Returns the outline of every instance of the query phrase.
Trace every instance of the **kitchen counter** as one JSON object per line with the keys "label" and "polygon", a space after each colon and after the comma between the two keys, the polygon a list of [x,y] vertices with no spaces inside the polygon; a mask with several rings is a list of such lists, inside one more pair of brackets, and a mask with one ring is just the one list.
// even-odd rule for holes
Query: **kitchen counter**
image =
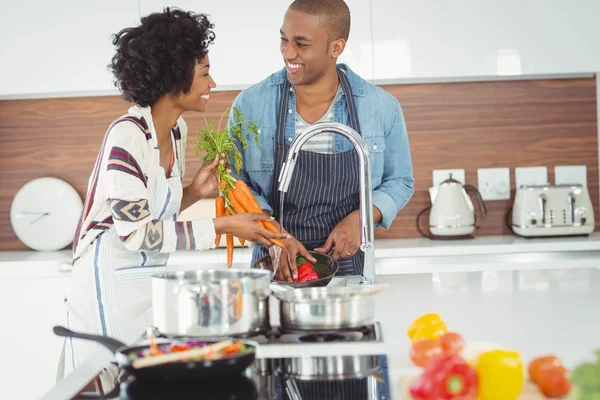
{"label": "kitchen counter", "polygon": [[[463,270],[476,270],[482,267],[470,265],[474,262],[480,264],[482,260],[496,263],[498,269],[503,265],[517,263],[526,264],[552,253],[553,257],[557,253],[568,253],[570,258],[575,252],[589,261],[595,254],[600,255],[600,232],[596,232],[586,237],[561,237],[526,239],[514,235],[492,236],[482,236],[466,240],[432,240],[425,238],[401,239],[378,239],[375,243],[375,256],[377,260],[377,273],[382,275],[393,274],[432,272],[449,269],[442,267],[423,270],[424,259],[430,264],[453,264],[450,270],[462,267]],[[58,264],[68,262],[71,257],[71,249],[53,252],[18,251],[0,252],[0,279],[14,276],[21,277],[39,274],[39,268],[45,265],[53,264],[57,267],[47,273],[53,275],[61,275]],[[178,251],[170,255],[169,265],[185,267],[210,263],[226,265],[226,249],[220,248],[206,251]],[[243,268],[249,265],[253,250],[249,247],[239,248],[234,251],[234,268]],[[565,263],[555,267],[566,267]]]}
{"label": "kitchen counter", "polygon": [[[380,322],[383,332],[383,343],[338,343],[264,346],[259,348],[257,357],[266,358],[275,355],[279,357],[344,354],[387,354],[392,398],[400,398],[399,381],[401,377],[417,373],[418,369],[411,367],[408,355],[410,345],[405,331],[413,319],[424,313],[435,312],[440,314],[450,329],[461,333],[471,348],[490,343],[517,349],[526,361],[535,356],[551,352],[559,356],[569,369],[582,361],[591,360],[594,349],[600,349],[600,319],[596,317],[600,308],[600,261],[593,268],[495,270],[491,267],[482,271],[458,272],[442,272],[402,275],[379,276],[379,282],[391,284],[389,289],[377,295],[376,319]],[[112,358],[108,351],[99,351],[96,357],[92,357],[61,384],[55,387],[44,399],[68,398],[87,382]],[[151,313],[146,313],[128,326],[121,340],[132,343],[151,322]]]}

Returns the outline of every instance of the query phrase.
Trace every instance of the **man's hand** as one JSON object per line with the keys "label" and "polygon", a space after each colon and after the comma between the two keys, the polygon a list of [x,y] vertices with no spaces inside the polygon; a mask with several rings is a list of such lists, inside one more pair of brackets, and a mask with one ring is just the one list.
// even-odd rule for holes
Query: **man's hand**
{"label": "man's hand", "polygon": [[333,253],[332,257],[335,259],[351,257],[357,252],[360,247],[360,212],[358,210],[351,213],[342,220],[338,224],[332,231],[323,247],[317,248],[314,250],[320,253],[327,254],[333,249]]}
{"label": "man's hand", "polygon": [[[355,210],[347,216],[341,221],[337,225],[330,234],[325,244],[321,247],[314,250],[318,253],[328,254],[333,248],[334,252],[332,256],[335,259],[351,257],[360,249],[360,210]],[[373,219],[375,223],[380,222],[383,217],[380,210],[373,205]]]}
{"label": "man's hand", "polygon": [[[316,262],[316,260],[306,249],[300,242],[290,235],[288,239],[282,240],[287,250],[281,250],[281,254],[278,267],[276,273],[276,280],[292,282],[295,279],[297,279],[297,271],[296,258],[298,255],[302,256],[312,263]],[[272,260],[274,260],[274,247],[270,247],[269,251]],[[272,222],[278,230],[280,227],[279,223],[273,220]],[[288,234],[283,228],[282,233]]]}

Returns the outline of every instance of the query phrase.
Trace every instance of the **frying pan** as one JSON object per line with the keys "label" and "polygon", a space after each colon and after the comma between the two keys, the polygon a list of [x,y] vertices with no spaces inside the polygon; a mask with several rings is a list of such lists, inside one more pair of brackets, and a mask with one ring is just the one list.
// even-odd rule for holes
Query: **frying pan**
{"label": "frying pan", "polygon": [[[52,329],[56,335],[69,338],[75,338],[93,341],[101,344],[114,353],[118,366],[131,376],[144,380],[176,378],[214,378],[232,375],[240,374],[250,366],[255,360],[257,343],[247,340],[232,339],[233,342],[240,342],[246,345],[246,352],[219,359],[181,362],[180,361],[138,368],[129,355],[141,353],[148,349],[150,345],[128,346],[116,339],[106,336],[87,334],[72,331],[62,326],[56,326]],[[180,337],[173,339],[158,337],[154,340],[159,347],[177,343],[201,342],[214,345],[219,340],[190,337]]]}
{"label": "frying pan", "polygon": [[121,390],[121,397],[130,400],[221,400],[259,400],[258,391],[254,382],[246,376],[240,375],[232,375],[234,376],[218,377],[206,380],[187,379],[157,380],[146,380],[138,379],[125,383]]}
{"label": "frying pan", "polygon": [[[274,281],[278,284],[289,286],[293,288],[322,287],[327,285],[338,271],[339,267],[338,261],[328,255],[311,251],[308,252],[316,259],[316,263],[313,263],[313,267],[320,279],[306,282],[298,282]],[[273,270],[272,260],[269,254],[257,260],[251,268],[264,269],[271,271]]]}

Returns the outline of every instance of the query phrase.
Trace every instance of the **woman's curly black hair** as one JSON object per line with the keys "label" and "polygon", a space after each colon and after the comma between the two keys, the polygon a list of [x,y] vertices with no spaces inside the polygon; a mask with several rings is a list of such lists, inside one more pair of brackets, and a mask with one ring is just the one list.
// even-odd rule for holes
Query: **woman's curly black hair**
{"label": "woman's curly black hair", "polygon": [[196,62],[203,59],[208,52],[208,45],[213,42],[215,35],[212,30],[214,26],[205,14],[196,14],[173,8],[165,8],[163,13],[154,13],[142,18],[140,26],[124,29],[113,36],[113,43],[116,47],[116,53],[108,67],[113,73],[115,78],[114,83],[120,89],[125,100],[136,103],[143,107],[151,105],[168,92],[176,96],[182,93],[189,93],[192,82]]}

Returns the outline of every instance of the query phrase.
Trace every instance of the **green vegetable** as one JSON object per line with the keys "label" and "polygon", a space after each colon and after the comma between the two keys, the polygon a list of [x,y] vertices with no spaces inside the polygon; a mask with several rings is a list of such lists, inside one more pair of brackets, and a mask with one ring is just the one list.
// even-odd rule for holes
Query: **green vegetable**
{"label": "green vegetable", "polygon": [[299,266],[303,264],[309,262],[302,256],[297,256],[296,261],[297,266]]}
{"label": "green vegetable", "polygon": [[[258,146],[258,127],[255,121],[243,120],[243,114],[237,108],[232,107],[234,123],[225,127],[221,128],[221,124],[225,116],[229,113],[230,109],[225,110],[221,117],[218,125],[215,130],[214,121],[205,121],[205,127],[200,129],[200,137],[194,141],[195,151],[196,157],[202,152],[206,152],[205,156],[202,160],[204,163],[215,160],[218,154],[225,153],[228,160],[233,156],[236,170],[239,173],[243,163],[242,156],[238,147],[235,142],[238,141],[244,151],[248,146],[246,138],[243,132],[243,128],[253,136]],[[233,184],[232,178],[226,173],[226,166],[219,164],[216,169],[220,176],[219,182],[224,180],[229,185]]]}
{"label": "green vegetable", "polygon": [[595,351],[596,359],[595,363],[583,363],[577,366],[572,372],[570,378],[573,385],[573,389],[569,398],[573,400],[600,400],[600,350]]}

